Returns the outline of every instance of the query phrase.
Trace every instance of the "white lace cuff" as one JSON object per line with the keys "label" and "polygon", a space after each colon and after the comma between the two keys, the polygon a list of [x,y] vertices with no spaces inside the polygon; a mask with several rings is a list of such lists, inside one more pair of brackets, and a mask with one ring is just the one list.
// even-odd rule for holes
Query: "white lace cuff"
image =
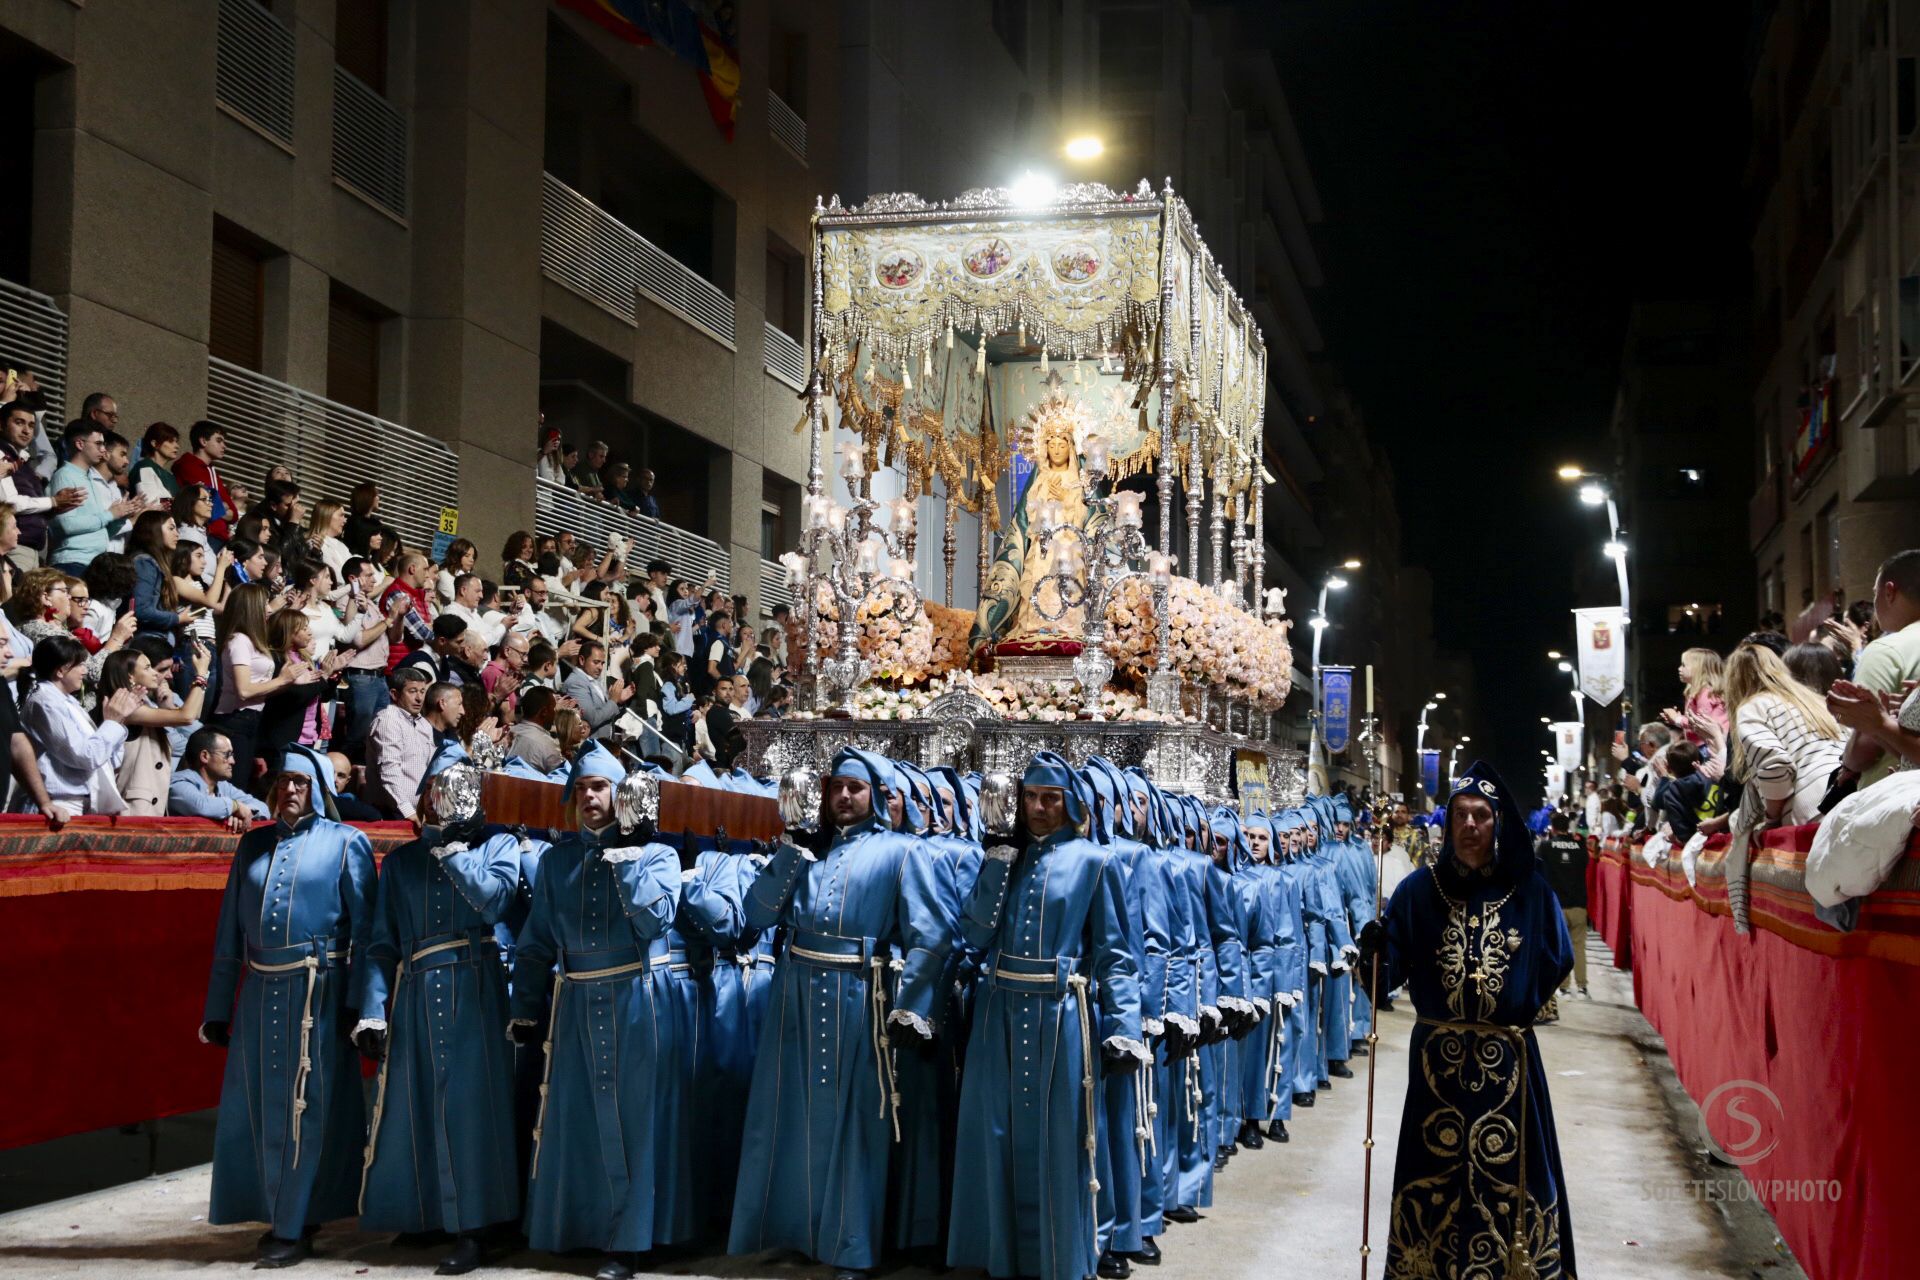
{"label": "white lace cuff", "polygon": [[1328,975],[1328,968],[1325,962],[1319,961],[1310,961],[1308,966],[1311,972],[1323,976]]}
{"label": "white lace cuff", "polygon": [[639,857],[647,851],[645,844],[623,844],[618,848],[603,848],[600,859],[610,865],[619,865],[625,862],[639,862]]}
{"label": "white lace cuff", "polygon": [[1200,1033],[1200,1024],[1194,1019],[1178,1013],[1169,1012],[1165,1016],[1165,1023],[1179,1030],[1190,1039],[1198,1037]]}
{"label": "white lace cuff", "polygon": [[818,861],[818,855],[812,850],[796,843],[789,842],[786,847],[791,848],[804,862],[813,863]]}
{"label": "white lace cuff", "polygon": [[1164,1034],[1165,1024],[1163,1019],[1143,1018],[1142,1023],[1143,1033],[1149,1036],[1156,1036]]}
{"label": "white lace cuff", "polygon": [[897,1009],[889,1013],[887,1021],[890,1026],[905,1026],[926,1039],[933,1039],[934,1029],[926,1018],[907,1010]]}
{"label": "white lace cuff", "polygon": [[1305,992],[1300,989],[1295,989],[1291,992],[1292,1002],[1296,1004],[1304,999]]}
{"label": "white lace cuff", "polygon": [[985,850],[985,857],[996,862],[1011,863],[1017,860],[1018,852],[1012,845],[995,845]]}
{"label": "white lace cuff", "polygon": [[1217,1025],[1223,1020],[1219,1007],[1209,1006],[1202,1006],[1199,1012],[1202,1023],[1211,1023]]}
{"label": "white lace cuff", "polygon": [[1344,955],[1342,957],[1335,959],[1331,966],[1331,973],[1335,975],[1346,974],[1349,970],[1350,966]]}
{"label": "white lace cuff", "polygon": [[1222,995],[1218,1001],[1219,1008],[1249,1015],[1254,1014],[1254,1006],[1246,1000],[1238,997]]}
{"label": "white lace cuff", "polygon": [[470,846],[464,843],[456,841],[433,847],[430,851],[435,860],[442,860],[454,854],[468,851]]}
{"label": "white lace cuff", "polygon": [[532,1019],[515,1018],[510,1020],[507,1028],[506,1037],[510,1043],[516,1043],[512,1033],[515,1027],[532,1027],[537,1026],[537,1022]]}
{"label": "white lace cuff", "polygon": [[1358,946],[1351,944],[1341,947],[1341,959],[1350,966],[1352,961],[1357,959],[1360,953]]}
{"label": "white lace cuff", "polygon": [[362,1019],[353,1027],[349,1039],[357,1039],[361,1032],[367,1030],[376,1030],[385,1033],[388,1029],[388,1022],[383,1019]]}
{"label": "white lace cuff", "polygon": [[206,1033],[206,1023],[202,1022],[198,1027],[196,1031],[196,1037],[201,1044],[210,1046],[213,1042],[208,1037]]}
{"label": "white lace cuff", "polygon": [[1142,1064],[1150,1064],[1152,1060],[1151,1053],[1144,1044],[1137,1040],[1128,1037],[1116,1035],[1107,1038],[1102,1044],[1102,1049],[1111,1052],[1123,1052]]}
{"label": "white lace cuff", "polygon": [[700,873],[699,868],[695,867],[687,867],[682,869],[681,878],[683,884],[693,883],[698,877]]}
{"label": "white lace cuff", "polygon": [[1270,999],[1256,996],[1251,998],[1251,1002],[1258,1010],[1262,1017],[1270,1016],[1272,1009],[1272,1003]]}

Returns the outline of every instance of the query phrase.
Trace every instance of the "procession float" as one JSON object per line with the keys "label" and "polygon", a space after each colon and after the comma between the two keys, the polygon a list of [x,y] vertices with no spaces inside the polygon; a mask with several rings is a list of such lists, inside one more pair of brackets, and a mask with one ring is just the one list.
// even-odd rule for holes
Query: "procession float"
{"label": "procession float", "polygon": [[[1267,356],[1260,332],[1207,249],[1183,200],[1144,181],[1128,194],[1087,183],[1038,194],[995,187],[936,204],[907,193],[816,205],[811,246],[812,365],[805,395],[809,466],[801,545],[782,557],[796,601],[788,652],[797,677],[797,712],[786,720],[747,722],[747,766],[763,776],[822,766],[848,744],[914,762],[1015,773],[1038,748],[1147,766],[1161,786],[1224,801],[1248,784],[1290,804],[1305,792],[1304,754],[1273,741],[1273,718],[1291,688],[1292,659],[1282,591],[1264,592],[1262,429]],[[916,577],[919,498],[936,498],[942,518],[938,602]],[[979,516],[977,563],[957,567],[956,517]],[[975,575],[977,608],[954,608],[956,571]],[[876,475],[903,477],[898,498],[875,497]]]}

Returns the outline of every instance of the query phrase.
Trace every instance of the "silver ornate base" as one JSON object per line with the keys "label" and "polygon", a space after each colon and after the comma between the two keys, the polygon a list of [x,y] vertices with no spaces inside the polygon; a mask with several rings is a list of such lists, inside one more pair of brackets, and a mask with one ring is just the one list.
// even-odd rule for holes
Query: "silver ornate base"
{"label": "silver ornate base", "polygon": [[1098,754],[1123,767],[1141,765],[1162,788],[1223,803],[1233,796],[1236,755],[1246,753],[1267,762],[1269,804],[1297,805],[1305,792],[1306,762],[1300,751],[1198,725],[1083,721],[1002,721],[976,696],[958,692],[936,701],[922,718],[895,721],[840,719],[744,722],[746,749],[741,762],[756,775],[776,777],[801,766],[824,772],[839,749],[850,746],[924,766],[949,765],[963,771],[1020,773],[1037,750],[1056,751],[1077,765]]}

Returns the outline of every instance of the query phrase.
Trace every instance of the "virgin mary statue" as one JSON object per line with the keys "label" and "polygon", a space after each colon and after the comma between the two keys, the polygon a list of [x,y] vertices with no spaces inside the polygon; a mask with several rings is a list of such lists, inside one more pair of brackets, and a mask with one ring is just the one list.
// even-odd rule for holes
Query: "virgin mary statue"
{"label": "virgin mary statue", "polygon": [[[1056,534],[1043,549],[1040,531],[1050,511],[1055,525],[1086,531],[1089,518],[1074,432],[1078,403],[1058,392],[1038,408],[1033,431],[1036,472],[1014,505],[986,585],[969,643],[976,653],[990,645],[1001,652],[1073,654],[1079,652],[1085,623],[1083,607],[1065,603],[1057,581],[1041,582],[1056,571],[1056,557],[1062,545],[1070,545],[1075,555],[1072,579],[1084,587],[1086,570],[1077,534]],[[1035,587],[1039,587],[1039,607],[1035,603]]]}

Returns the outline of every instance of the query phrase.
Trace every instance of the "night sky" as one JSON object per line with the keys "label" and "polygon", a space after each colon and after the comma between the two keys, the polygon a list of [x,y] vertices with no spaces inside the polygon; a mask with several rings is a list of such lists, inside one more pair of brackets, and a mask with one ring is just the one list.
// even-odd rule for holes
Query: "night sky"
{"label": "night sky", "polygon": [[1569,616],[1574,600],[1574,558],[1598,557],[1605,517],[1581,506],[1551,472],[1563,460],[1602,464],[1629,308],[1636,299],[1744,295],[1749,235],[1738,195],[1748,136],[1745,5],[1592,5],[1284,0],[1243,10],[1269,23],[1281,80],[1310,155],[1326,214],[1320,233],[1326,284],[1315,300],[1330,350],[1396,470],[1406,559],[1434,572],[1437,643],[1472,655],[1479,687],[1473,749],[1503,767],[1515,785],[1537,786],[1542,714],[1564,716],[1566,681],[1544,654],[1571,644]]}

